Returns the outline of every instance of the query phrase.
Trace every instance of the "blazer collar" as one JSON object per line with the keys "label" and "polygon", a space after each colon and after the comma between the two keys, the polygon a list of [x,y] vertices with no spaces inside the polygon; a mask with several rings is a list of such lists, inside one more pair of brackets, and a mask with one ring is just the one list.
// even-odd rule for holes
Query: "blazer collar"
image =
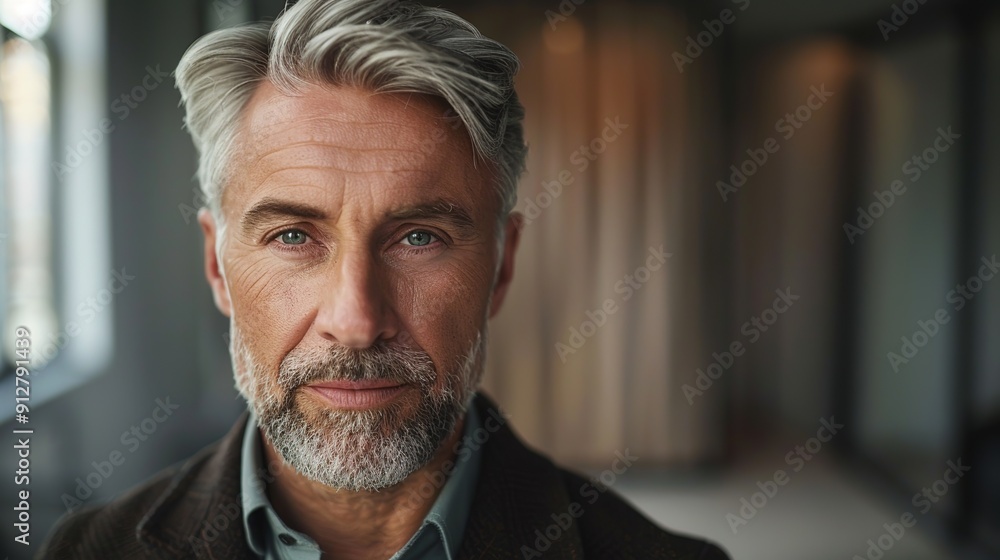
{"label": "blazer collar", "polygon": [[[488,438],[484,444],[480,479],[459,557],[461,559],[500,559],[533,557],[525,550],[532,549],[549,558],[583,558],[583,549],[580,537],[574,525],[565,530],[557,524],[558,515],[566,514],[575,500],[569,494],[559,469],[549,460],[527,448],[514,434],[501,410],[487,397],[479,394],[474,402],[480,413]],[[555,530],[549,528],[554,525],[560,530],[554,540]],[[535,547],[538,541],[544,550]],[[491,431],[498,423],[500,428]]]}
{"label": "blazer collar", "polygon": [[[478,393],[473,403],[480,415],[483,431],[469,443],[484,445],[479,480],[458,557],[488,560],[523,556],[524,547],[534,550],[536,542],[549,543],[543,552],[547,558],[582,558],[582,545],[576,529],[560,530],[557,539],[541,538],[551,525],[559,527],[555,516],[566,513],[573,502],[558,469],[548,460],[525,447],[507,425],[507,418],[490,399]],[[252,558],[242,523],[240,480],[241,442],[248,416],[246,411],[218,444],[201,451],[182,466],[167,488],[152,505],[136,527],[136,535],[151,557],[193,557],[201,559]]]}
{"label": "blazer collar", "polygon": [[249,413],[244,412],[226,436],[217,444],[203,450],[186,462],[175,476],[170,485],[153,504],[137,526],[137,538],[147,549],[151,556],[210,558],[253,558],[243,528],[240,489],[240,457],[242,438]]}

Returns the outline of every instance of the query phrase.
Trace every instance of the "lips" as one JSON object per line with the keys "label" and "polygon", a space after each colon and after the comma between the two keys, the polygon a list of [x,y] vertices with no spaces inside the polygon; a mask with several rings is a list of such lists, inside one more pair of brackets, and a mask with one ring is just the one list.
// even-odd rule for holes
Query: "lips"
{"label": "lips", "polygon": [[331,381],[309,384],[310,387],[317,388],[324,388],[344,390],[367,390],[397,387],[404,384],[400,382],[391,380],[365,380],[357,381],[340,380],[336,381]]}
{"label": "lips", "polygon": [[409,385],[389,380],[363,380],[361,381],[331,381],[310,384],[305,387],[321,397],[334,407],[345,409],[362,409],[375,408],[386,404],[407,390]]}

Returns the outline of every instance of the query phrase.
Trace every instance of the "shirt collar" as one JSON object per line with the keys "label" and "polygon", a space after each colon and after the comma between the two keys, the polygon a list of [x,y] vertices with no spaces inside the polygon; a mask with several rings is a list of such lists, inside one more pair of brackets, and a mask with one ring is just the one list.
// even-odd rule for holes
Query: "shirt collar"
{"label": "shirt collar", "polygon": [[[479,415],[475,407],[470,404],[467,408],[466,419],[462,437],[454,446],[454,457],[443,465],[441,471],[448,478],[431,509],[425,518],[422,527],[431,524],[436,525],[442,536],[448,558],[456,558],[471,509],[480,470],[481,455],[479,451],[482,443],[475,438],[481,433],[486,435],[480,423]],[[426,486],[433,488],[433,477],[427,476],[424,483],[417,490],[418,494]]]}
{"label": "shirt collar", "polygon": [[[454,446],[454,457],[443,465],[441,471],[426,475],[422,484],[416,489],[413,499],[419,500],[421,493],[431,494],[444,481],[444,486],[417,532],[394,558],[406,558],[405,552],[430,528],[441,537],[447,559],[455,558],[461,544],[478,481],[481,459],[481,448],[485,440],[481,419],[470,397],[463,429],[463,436]],[[266,491],[266,480],[271,477],[265,465],[261,439],[255,416],[251,410],[244,433],[241,457],[241,495],[244,527],[249,547],[260,556],[265,556],[268,535],[290,533],[307,540],[311,539],[287,527],[270,504]]]}
{"label": "shirt collar", "polygon": [[[273,475],[264,464],[264,457],[261,440],[255,415],[251,409],[244,433],[241,457],[241,496],[244,528],[249,546],[256,554],[263,557],[266,551],[267,534],[295,533],[282,522],[271,505],[266,493],[266,485]],[[275,521],[280,525],[274,526]]]}

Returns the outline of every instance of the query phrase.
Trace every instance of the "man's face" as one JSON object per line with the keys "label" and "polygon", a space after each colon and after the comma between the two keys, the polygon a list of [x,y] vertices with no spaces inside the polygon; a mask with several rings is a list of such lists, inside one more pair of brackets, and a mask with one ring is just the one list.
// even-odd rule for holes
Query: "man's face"
{"label": "man's face", "polygon": [[[231,318],[233,365],[239,388],[255,412],[265,436],[288,463],[306,476],[335,487],[373,490],[395,484],[425,464],[453,429],[481,375],[488,317],[498,310],[510,278],[518,230],[509,222],[504,250],[497,254],[496,219],[498,208],[488,165],[476,161],[464,130],[450,126],[444,105],[419,95],[378,94],[346,87],[311,87],[296,96],[286,96],[264,81],[247,106],[230,177],[222,196],[223,229],[205,211],[199,216],[206,235],[206,270],[219,308]],[[216,237],[222,244],[216,261]]]}

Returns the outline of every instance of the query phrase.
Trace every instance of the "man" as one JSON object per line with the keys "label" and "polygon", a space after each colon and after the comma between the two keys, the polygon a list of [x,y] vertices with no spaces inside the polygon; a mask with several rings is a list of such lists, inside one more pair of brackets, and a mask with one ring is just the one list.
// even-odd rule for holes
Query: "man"
{"label": "man", "polygon": [[525,156],[522,127],[523,111],[512,85],[518,63],[514,54],[451,13],[408,3],[380,0],[301,0],[275,22],[213,32],[192,45],[175,71],[190,131],[199,152],[199,177],[208,205],[200,212],[206,273],[217,307],[231,320],[233,375],[250,408],[225,439],[108,505],[75,513],[59,524],[41,555],[47,558],[400,558],[726,558],[716,546],[661,530],[605,488],[556,467],[518,441],[495,405],[476,392],[483,370],[489,318],[499,312],[512,278],[521,216],[512,212]]}

